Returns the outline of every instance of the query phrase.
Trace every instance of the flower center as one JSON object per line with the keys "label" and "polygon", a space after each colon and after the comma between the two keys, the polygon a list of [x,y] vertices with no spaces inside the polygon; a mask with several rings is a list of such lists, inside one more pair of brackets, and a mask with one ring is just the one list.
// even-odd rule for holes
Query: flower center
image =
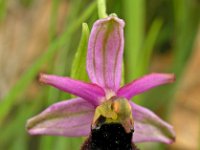
{"label": "flower center", "polygon": [[127,99],[123,98],[115,97],[110,97],[109,99],[105,101],[100,105],[96,108],[92,124],[92,129],[99,128],[104,124],[106,124],[117,123],[122,125],[127,133],[133,132],[134,128],[134,126],[131,107]]}

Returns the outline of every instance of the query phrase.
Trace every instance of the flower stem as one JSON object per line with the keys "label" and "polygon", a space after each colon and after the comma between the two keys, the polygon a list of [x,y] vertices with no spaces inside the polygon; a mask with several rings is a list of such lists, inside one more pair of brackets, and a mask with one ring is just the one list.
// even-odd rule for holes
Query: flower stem
{"label": "flower stem", "polygon": [[106,1],[104,0],[99,0],[97,1],[98,5],[98,12],[99,18],[106,18],[108,16],[106,12]]}

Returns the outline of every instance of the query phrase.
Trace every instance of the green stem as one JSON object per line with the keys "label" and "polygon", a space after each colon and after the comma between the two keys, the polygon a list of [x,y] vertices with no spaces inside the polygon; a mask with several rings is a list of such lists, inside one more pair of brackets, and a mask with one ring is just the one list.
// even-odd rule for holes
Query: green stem
{"label": "green stem", "polygon": [[106,12],[106,0],[100,0],[96,1],[98,2],[98,10],[99,18],[106,18],[108,16]]}

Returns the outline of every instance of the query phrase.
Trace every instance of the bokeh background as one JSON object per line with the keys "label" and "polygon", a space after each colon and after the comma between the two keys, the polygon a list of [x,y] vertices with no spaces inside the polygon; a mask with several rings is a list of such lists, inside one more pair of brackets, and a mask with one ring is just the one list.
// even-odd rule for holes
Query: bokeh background
{"label": "bokeh background", "polygon": [[[40,72],[43,72],[66,76],[70,76],[73,61],[81,35],[81,26],[82,22],[87,22],[91,30],[93,22],[98,18],[98,12],[96,1],[92,0],[0,0],[0,150],[78,150],[84,138],[72,138],[41,136],[31,136],[27,134],[25,127],[27,119],[36,114],[53,103],[61,100],[68,99],[70,95],[44,85],[39,84],[37,77]],[[146,143],[138,144],[139,148],[147,150],[196,150],[200,149],[200,44],[200,0],[107,0],[107,13],[115,13],[126,21],[125,32],[124,78],[126,82],[150,72],[159,72],[176,73],[176,83],[170,85],[159,87],[133,99],[136,102],[151,109],[174,126],[177,135],[175,144],[169,145],[165,145],[158,143]]]}

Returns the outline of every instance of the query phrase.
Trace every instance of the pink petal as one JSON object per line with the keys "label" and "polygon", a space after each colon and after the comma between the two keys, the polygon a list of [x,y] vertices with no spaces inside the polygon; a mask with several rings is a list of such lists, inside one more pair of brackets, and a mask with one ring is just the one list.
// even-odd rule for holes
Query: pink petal
{"label": "pink petal", "polygon": [[149,90],[152,88],[165,84],[174,82],[175,81],[175,77],[174,74],[167,74],[153,73],[148,75],[147,75],[143,77],[133,81],[130,83],[122,87],[118,90],[117,95],[120,97],[124,97],[128,99],[130,99],[134,96]]}
{"label": "pink petal", "polygon": [[51,85],[61,90],[75,95],[81,97],[89,102],[95,106],[98,106],[102,97],[104,97],[105,93],[103,89],[97,85],[95,84],[86,83],[81,81],[71,79],[67,77],[64,77],[52,75],[41,74],[40,77],[40,81],[43,83]]}
{"label": "pink petal", "polygon": [[86,101],[80,98],[75,98],[77,99],[73,99],[56,103],[52,105],[48,108],[38,115],[28,120],[27,125],[28,132],[33,135],[50,135],[69,136],[85,136],[89,135],[90,132],[90,128],[94,113],[95,109],[93,105],[92,105]]}
{"label": "pink petal", "polygon": [[133,116],[134,120],[134,124],[135,132],[133,133],[133,137],[132,141],[135,142],[161,142],[169,144],[175,141],[175,133],[172,126],[167,123],[154,114],[153,112],[132,102],[130,102],[130,103],[132,107]]}
{"label": "pink petal", "polygon": [[124,21],[112,15],[106,18],[98,20],[94,24],[90,35],[88,47],[87,64],[87,70],[90,78],[92,82],[97,84],[105,88],[106,89],[110,89],[116,92],[120,85],[121,77],[122,58],[124,45],[124,32],[123,34]]}

